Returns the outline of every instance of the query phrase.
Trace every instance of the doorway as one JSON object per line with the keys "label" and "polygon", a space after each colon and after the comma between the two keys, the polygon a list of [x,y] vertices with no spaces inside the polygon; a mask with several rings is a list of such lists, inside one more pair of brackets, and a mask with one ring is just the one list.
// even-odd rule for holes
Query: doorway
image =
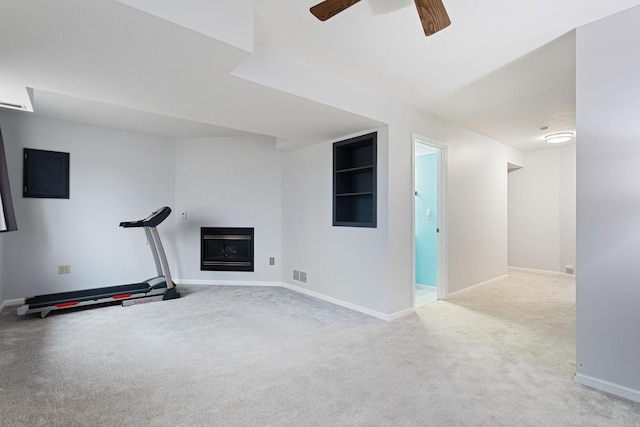
{"label": "doorway", "polygon": [[446,297],[444,274],[444,241],[443,237],[444,209],[444,176],[443,172],[444,164],[445,148],[424,138],[414,136],[413,146],[414,150],[414,222],[413,264],[414,290],[414,308]]}

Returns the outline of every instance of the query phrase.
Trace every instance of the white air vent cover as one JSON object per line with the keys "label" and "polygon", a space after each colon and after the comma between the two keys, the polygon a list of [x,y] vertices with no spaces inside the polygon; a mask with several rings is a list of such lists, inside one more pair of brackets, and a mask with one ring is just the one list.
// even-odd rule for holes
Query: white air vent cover
{"label": "white air vent cover", "polygon": [[33,109],[30,95],[28,89],[24,86],[0,81],[0,108],[5,108],[33,112]]}

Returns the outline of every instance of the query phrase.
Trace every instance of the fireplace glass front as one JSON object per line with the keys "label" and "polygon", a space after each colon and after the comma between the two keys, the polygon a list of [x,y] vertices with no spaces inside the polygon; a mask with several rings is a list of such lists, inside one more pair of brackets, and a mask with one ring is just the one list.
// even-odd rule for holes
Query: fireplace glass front
{"label": "fireplace glass front", "polygon": [[254,228],[225,228],[201,227],[201,270],[226,271],[254,271]]}

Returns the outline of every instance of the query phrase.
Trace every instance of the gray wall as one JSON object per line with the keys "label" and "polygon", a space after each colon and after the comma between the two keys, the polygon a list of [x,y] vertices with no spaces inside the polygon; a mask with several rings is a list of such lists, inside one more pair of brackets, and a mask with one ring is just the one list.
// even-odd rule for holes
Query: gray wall
{"label": "gray wall", "polygon": [[580,28],[577,32],[577,123],[579,139],[577,151],[577,260],[580,269],[577,276],[577,381],[601,389],[640,401],[640,341],[638,331],[640,319],[640,128],[638,121],[640,114],[640,59],[636,43],[640,38],[640,7],[636,7]]}
{"label": "gray wall", "polygon": [[[143,231],[134,229],[122,229],[118,227],[120,221],[140,219],[155,209],[165,205],[172,206],[174,197],[174,145],[171,139],[39,117],[29,113],[13,112],[0,112],[0,125],[2,126],[14,204],[19,230],[1,236],[5,249],[2,254],[2,270],[4,298],[10,300],[32,295],[136,282],[154,275],[155,269]],[[22,156],[24,147],[70,153],[70,199],[22,198]],[[158,228],[164,239],[171,240],[173,221],[166,221]],[[62,264],[71,264],[71,274],[58,275],[58,267]],[[170,259],[172,254],[170,243],[167,250]]]}
{"label": "gray wall", "polygon": [[[176,196],[175,200],[176,212],[174,219],[176,223],[175,246],[177,253],[174,277],[183,283],[212,283],[245,281],[275,283],[279,284],[281,280],[282,200],[282,152],[275,149],[275,139],[266,137],[237,137],[233,138],[181,138],[176,141]],[[200,229],[202,227],[253,227],[255,235],[255,272],[244,272],[200,271]],[[180,219],[179,214],[182,210],[187,212],[187,219]],[[269,265],[269,257],[275,257],[275,265]]]}

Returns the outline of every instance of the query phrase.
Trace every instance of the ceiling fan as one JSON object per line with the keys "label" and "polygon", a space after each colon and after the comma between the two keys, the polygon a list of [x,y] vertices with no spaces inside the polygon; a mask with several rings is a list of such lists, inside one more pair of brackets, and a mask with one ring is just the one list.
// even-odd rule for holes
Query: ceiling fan
{"label": "ceiling fan", "polygon": [[[425,36],[429,36],[449,26],[451,22],[442,2],[442,0],[414,0],[424,30]],[[310,8],[310,12],[319,20],[324,21],[332,17],[360,1],[361,0],[326,0]]]}

